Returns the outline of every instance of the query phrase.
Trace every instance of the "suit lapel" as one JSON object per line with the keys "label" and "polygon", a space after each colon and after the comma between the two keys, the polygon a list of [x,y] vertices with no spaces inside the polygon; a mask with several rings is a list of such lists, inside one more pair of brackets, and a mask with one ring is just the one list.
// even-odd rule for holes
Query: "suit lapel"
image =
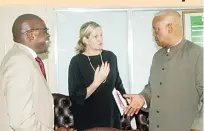
{"label": "suit lapel", "polygon": [[44,77],[40,68],[39,64],[32,55],[26,48],[21,46],[21,45],[18,44],[20,43],[15,43],[14,46],[15,49],[25,53],[27,57],[28,56],[30,58],[34,65],[37,69],[41,75],[43,80],[44,80],[45,83],[47,83],[47,82]]}

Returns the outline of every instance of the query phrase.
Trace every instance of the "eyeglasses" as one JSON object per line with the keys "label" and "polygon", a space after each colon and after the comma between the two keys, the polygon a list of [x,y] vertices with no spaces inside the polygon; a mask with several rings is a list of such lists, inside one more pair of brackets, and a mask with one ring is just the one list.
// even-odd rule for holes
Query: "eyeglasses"
{"label": "eyeglasses", "polygon": [[48,34],[48,30],[50,29],[46,28],[32,28],[34,29],[30,29],[24,32],[23,33],[23,34],[28,32],[38,30],[39,31],[43,31]]}

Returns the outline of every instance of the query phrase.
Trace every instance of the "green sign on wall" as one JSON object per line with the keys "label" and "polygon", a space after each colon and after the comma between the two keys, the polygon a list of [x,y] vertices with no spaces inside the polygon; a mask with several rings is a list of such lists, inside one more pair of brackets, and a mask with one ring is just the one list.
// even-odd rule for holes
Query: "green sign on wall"
{"label": "green sign on wall", "polygon": [[194,41],[194,43],[199,45],[203,47],[204,43],[203,39],[204,37],[204,23],[202,19],[203,19],[202,16],[190,16],[191,28],[191,39],[193,43]]}

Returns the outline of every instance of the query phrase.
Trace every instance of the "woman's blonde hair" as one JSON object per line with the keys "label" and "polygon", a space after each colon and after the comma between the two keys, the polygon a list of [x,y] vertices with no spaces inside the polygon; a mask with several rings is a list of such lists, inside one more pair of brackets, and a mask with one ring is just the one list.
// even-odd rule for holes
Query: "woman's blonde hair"
{"label": "woman's blonde hair", "polygon": [[93,31],[95,29],[98,27],[101,27],[99,24],[93,21],[90,21],[85,23],[81,26],[80,31],[80,33],[79,40],[78,40],[76,48],[75,48],[77,53],[83,53],[85,51],[86,45],[83,41],[83,39],[84,37],[88,39],[90,35]]}

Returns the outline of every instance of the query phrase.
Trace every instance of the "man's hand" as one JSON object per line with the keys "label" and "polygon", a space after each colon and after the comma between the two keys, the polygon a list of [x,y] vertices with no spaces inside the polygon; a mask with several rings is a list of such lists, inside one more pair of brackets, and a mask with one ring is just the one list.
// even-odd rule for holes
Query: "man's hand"
{"label": "man's hand", "polygon": [[130,99],[130,103],[128,107],[126,108],[124,113],[128,116],[131,116],[138,113],[141,108],[144,104],[145,103],[144,98],[142,95],[132,94],[124,94],[123,96],[128,99]]}
{"label": "man's hand", "polygon": [[57,131],[70,131],[68,129],[64,127],[61,127],[56,130]]}
{"label": "man's hand", "polygon": [[68,131],[77,131],[77,130],[73,128],[69,128]]}
{"label": "man's hand", "polygon": [[200,130],[191,129],[191,131],[198,131]]}
{"label": "man's hand", "polygon": [[57,131],[78,131],[72,128],[69,128],[61,127],[56,130]]}

